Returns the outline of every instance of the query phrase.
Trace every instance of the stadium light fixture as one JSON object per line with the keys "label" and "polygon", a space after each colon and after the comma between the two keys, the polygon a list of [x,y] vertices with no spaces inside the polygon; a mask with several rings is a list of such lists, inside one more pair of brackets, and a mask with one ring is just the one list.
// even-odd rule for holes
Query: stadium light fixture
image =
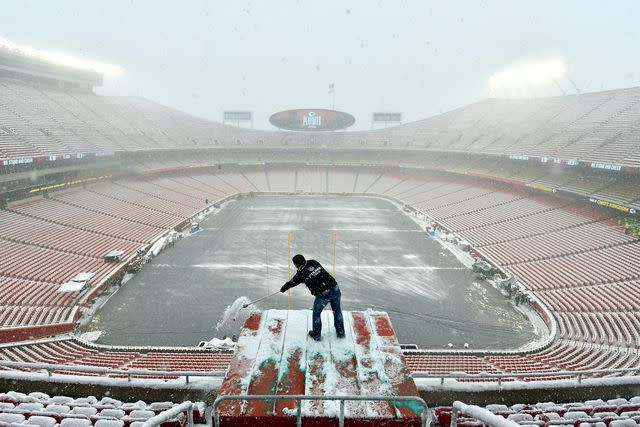
{"label": "stadium light fixture", "polygon": [[93,71],[110,76],[116,76],[122,73],[124,69],[117,65],[99,62],[77,58],[61,52],[45,51],[30,46],[17,44],[0,37],[0,47],[18,54],[41,60],[47,61],[58,65],[65,66],[88,71]]}
{"label": "stadium light fixture", "polygon": [[550,60],[542,62],[513,65],[502,71],[492,74],[489,79],[489,85],[491,90],[523,91],[542,87],[556,83],[560,80],[565,78],[567,74],[567,64],[562,60]]}

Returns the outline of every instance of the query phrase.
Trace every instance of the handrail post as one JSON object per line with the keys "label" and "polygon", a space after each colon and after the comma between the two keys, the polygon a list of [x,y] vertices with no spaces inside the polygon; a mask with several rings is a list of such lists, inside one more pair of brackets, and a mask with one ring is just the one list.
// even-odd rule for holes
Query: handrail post
{"label": "handrail post", "polygon": [[302,425],[302,403],[301,399],[296,399],[297,410],[296,419],[296,423],[297,427],[301,427]]}
{"label": "handrail post", "polygon": [[450,423],[450,427],[457,427],[458,409],[454,406],[452,409],[451,419]]}
{"label": "handrail post", "polygon": [[340,399],[339,418],[339,427],[344,427],[345,423],[344,417],[345,417],[344,411],[345,401],[344,399]]}
{"label": "handrail post", "polygon": [[421,404],[422,408],[421,415],[420,413],[421,419],[421,427],[427,427],[427,415],[428,409],[426,406],[426,404]]}
{"label": "handrail post", "polygon": [[187,412],[187,417],[188,427],[193,427],[194,423],[193,414],[194,411],[193,410],[194,405],[192,403]]}
{"label": "handrail post", "polygon": [[220,427],[220,423],[218,407],[220,397],[214,401],[212,411],[212,417],[214,421],[215,425],[215,427]]}
{"label": "handrail post", "polygon": [[213,427],[213,409],[212,405],[207,404],[205,407],[205,423],[207,427]]}

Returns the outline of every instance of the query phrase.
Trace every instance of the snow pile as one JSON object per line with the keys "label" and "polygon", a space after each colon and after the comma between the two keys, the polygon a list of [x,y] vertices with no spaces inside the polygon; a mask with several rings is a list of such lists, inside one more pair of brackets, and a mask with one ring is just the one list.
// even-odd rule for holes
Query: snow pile
{"label": "snow pile", "polygon": [[229,337],[222,339],[214,338],[209,341],[205,343],[203,347],[209,349],[230,349],[234,347],[235,345],[234,341],[230,338]]}
{"label": "snow pile", "polygon": [[216,330],[220,332],[229,332],[228,335],[231,335],[237,332],[247,319],[253,314],[259,311],[253,304],[243,309],[243,305],[249,304],[250,300],[245,296],[241,296],[234,301],[231,305],[227,306],[223,313],[221,320],[216,324]]}
{"label": "snow pile", "polygon": [[167,244],[168,238],[166,237],[162,237],[157,240],[149,250],[147,254],[148,257],[151,258],[156,256],[164,249]]}
{"label": "snow pile", "polygon": [[83,340],[90,342],[95,342],[99,339],[102,334],[102,331],[90,331],[88,332],[83,333],[78,337]]}

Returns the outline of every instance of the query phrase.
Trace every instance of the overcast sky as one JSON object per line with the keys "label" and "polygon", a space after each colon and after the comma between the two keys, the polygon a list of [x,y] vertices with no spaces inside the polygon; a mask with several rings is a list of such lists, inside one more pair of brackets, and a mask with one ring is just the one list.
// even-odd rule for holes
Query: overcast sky
{"label": "overcast sky", "polygon": [[[567,1],[549,0],[523,1],[373,1],[281,0],[259,1],[65,0],[1,0],[0,35],[14,42],[119,65],[126,71],[117,78],[107,80],[98,93],[109,95],[138,95],[212,120],[221,120],[223,110],[234,109],[254,111],[255,127],[269,129],[268,116],[279,110],[303,107],[330,108],[333,102],[327,86],[335,81],[335,108],[352,113],[356,118],[354,129],[369,129],[372,111],[400,111],[409,122],[491,97],[487,83],[488,76],[514,63],[549,58],[563,58],[568,66],[568,75],[583,92],[640,85],[640,2],[636,0],[620,1]],[[549,89],[548,94],[576,93],[568,79]]]}

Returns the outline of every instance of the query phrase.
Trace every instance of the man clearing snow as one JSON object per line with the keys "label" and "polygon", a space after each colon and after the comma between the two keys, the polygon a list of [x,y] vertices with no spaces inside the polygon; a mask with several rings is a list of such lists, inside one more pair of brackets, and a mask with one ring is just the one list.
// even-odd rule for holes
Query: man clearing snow
{"label": "man clearing snow", "polygon": [[321,321],[321,311],[330,303],[333,312],[334,320],[334,324],[338,338],[344,338],[345,334],[344,329],[343,318],[340,306],[341,293],[336,281],[316,260],[306,260],[303,255],[298,254],[291,258],[298,271],[293,278],[281,287],[280,292],[284,293],[289,289],[299,284],[304,282],[310,291],[315,297],[313,308],[313,330],[309,331],[309,335],[316,341],[320,341],[322,324]]}

